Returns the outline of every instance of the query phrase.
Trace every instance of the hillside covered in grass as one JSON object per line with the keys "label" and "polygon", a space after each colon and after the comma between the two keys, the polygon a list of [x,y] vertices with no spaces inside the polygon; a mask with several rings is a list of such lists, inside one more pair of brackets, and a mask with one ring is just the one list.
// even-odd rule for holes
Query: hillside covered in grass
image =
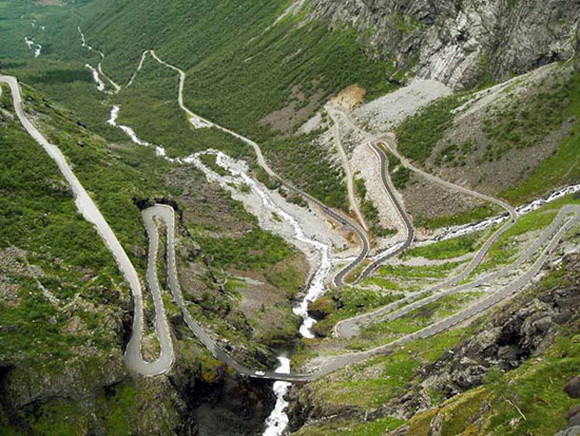
{"label": "hillside covered in grass", "polygon": [[[371,62],[362,50],[359,36],[346,26],[329,31],[326,23],[306,18],[304,14],[286,13],[290,1],[242,1],[235,4],[213,1],[193,2],[177,1],[169,7],[154,1],[115,2],[106,0],[93,0],[58,5],[21,4],[15,1],[6,2],[7,17],[0,32],[0,40],[16,41],[10,48],[3,46],[0,50],[7,71],[36,86],[76,111],[85,123],[107,138],[119,140],[119,133],[105,124],[111,106],[120,100],[127,103],[126,121],[133,121],[139,135],[152,141],[160,141],[170,149],[185,151],[200,148],[184,142],[224,149],[235,155],[248,155],[248,150],[240,143],[232,150],[227,138],[214,132],[193,132],[179,112],[170,108],[167,103],[177,100],[177,73],[147,63],[136,84],[146,84],[146,88],[123,89],[118,97],[97,92],[86,63],[95,67],[100,60],[98,53],[81,46],[80,26],[89,45],[105,54],[102,66],[107,75],[121,86],[127,84],[137,68],[143,52],[152,49],[164,60],[187,72],[184,93],[185,103],[190,109],[219,124],[248,136],[263,145],[268,156],[282,175],[333,206],[344,207],[346,195],[340,171],[328,170],[334,165],[329,151],[316,146],[308,136],[294,134],[295,129],[324,104],[328,96],[356,82],[366,88],[368,97],[380,95],[396,87],[387,80],[393,63],[379,60]],[[44,46],[41,56],[35,59],[21,40],[31,34]],[[301,172],[291,165],[301,160],[309,170]]]}

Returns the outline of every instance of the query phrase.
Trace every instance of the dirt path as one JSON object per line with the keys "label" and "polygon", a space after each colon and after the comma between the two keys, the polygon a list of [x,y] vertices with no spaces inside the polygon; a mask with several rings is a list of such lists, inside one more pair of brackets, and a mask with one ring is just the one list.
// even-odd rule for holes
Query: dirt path
{"label": "dirt path", "polygon": [[337,116],[331,104],[328,104],[325,109],[334,123],[333,134],[334,144],[341,157],[343,168],[345,172],[350,209],[354,212],[359,222],[366,232],[368,232],[368,227],[360,210],[358,200],[355,194],[354,184],[354,180],[350,164],[349,159],[342,144],[339,121]]}

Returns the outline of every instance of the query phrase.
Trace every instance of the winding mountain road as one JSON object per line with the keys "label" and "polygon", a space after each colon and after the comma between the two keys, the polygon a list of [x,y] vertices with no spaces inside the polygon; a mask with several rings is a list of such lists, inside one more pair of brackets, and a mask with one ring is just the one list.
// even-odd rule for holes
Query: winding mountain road
{"label": "winding mountain road", "polygon": [[[72,189],[75,197],[75,204],[85,219],[94,224],[97,231],[113,255],[132,292],[135,310],[132,334],[125,353],[127,365],[137,373],[147,376],[163,374],[171,368],[174,358],[173,345],[161,294],[156,268],[159,239],[158,220],[166,223],[168,251],[167,265],[168,284],[176,303],[183,313],[183,319],[193,333],[214,356],[240,373],[249,377],[288,381],[309,381],[314,380],[340,368],[394,348],[413,340],[433,336],[467,320],[479,316],[486,310],[525,288],[532,280],[565,233],[580,222],[580,206],[570,205],[563,207],[554,221],[542,234],[537,246],[547,245],[534,263],[521,275],[499,290],[451,316],[430,326],[386,344],[361,352],[326,358],[319,370],[306,374],[283,374],[272,371],[258,371],[241,365],[219,346],[192,317],[180,290],[175,257],[175,220],[173,208],[158,205],[143,211],[143,218],[149,238],[149,253],[147,279],[156,310],[155,331],[160,344],[159,358],[150,363],[143,359],[141,350],[144,330],[142,286],[136,271],[113,231],[89,195],[75,175],[62,152],[54,145],[49,143],[30,121],[24,111],[19,87],[15,77],[0,76],[0,82],[7,83],[12,91],[14,109],[27,132],[39,143],[56,163]],[[515,210],[503,202],[442,180],[415,167],[399,154],[388,138],[371,138],[371,145],[381,161],[383,181],[388,194],[392,197],[404,222],[406,215],[404,209],[397,201],[386,172],[386,155],[379,145],[384,142],[391,153],[398,157],[404,165],[432,181],[500,205],[512,216],[512,220],[490,237],[466,269],[452,280],[456,283],[465,278],[477,267],[489,249],[501,234],[514,223],[517,217]],[[334,282],[336,286],[342,286],[346,275],[366,258],[370,247],[364,231],[349,219],[330,209],[307,194],[282,181],[268,166],[258,145],[249,139],[197,116],[183,105],[183,88],[185,73],[159,59],[152,50],[151,55],[159,62],[180,73],[179,104],[192,117],[196,117],[197,121],[231,134],[254,148],[259,164],[271,176],[281,181],[283,185],[303,195],[344,226],[352,228],[362,241],[362,250],[358,258],[335,276]],[[338,330],[350,328],[347,323],[359,324],[367,319],[378,319],[386,313],[383,309],[345,321]],[[412,242],[414,232],[408,216],[406,245]],[[532,258],[535,252],[530,250],[518,260],[520,266]]]}
{"label": "winding mountain road", "polygon": [[354,179],[350,165],[349,159],[342,144],[339,121],[335,114],[331,105],[330,104],[326,106],[326,111],[334,123],[333,130],[333,138],[335,146],[341,157],[342,162],[342,166],[345,172],[345,176],[347,184],[347,189],[350,206],[350,208],[355,214],[359,222],[366,232],[368,232],[368,228],[359,207],[354,187]]}
{"label": "winding mountain road", "polygon": [[447,181],[424,171],[411,164],[406,158],[399,154],[389,136],[377,137],[359,128],[344,110],[337,109],[337,113],[343,116],[348,125],[359,132],[366,138],[370,147],[379,155],[381,162],[381,174],[384,187],[404,222],[407,229],[407,238],[403,245],[387,252],[384,256],[381,256],[367,267],[359,277],[361,280],[369,275],[388,259],[399,253],[411,245],[414,232],[411,222],[396,196],[387,172],[388,157],[380,145],[385,144],[389,151],[398,158],[405,167],[431,181],[446,187],[495,204],[506,210],[512,218],[493,234],[489,237],[464,270],[447,281],[437,286],[421,291],[371,312],[366,313],[338,322],[333,331],[335,336],[352,337],[358,332],[360,326],[369,324],[378,321],[386,314],[402,306],[418,299],[429,293],[436,292],[446,287],[453,286],[467,278],[479,265],[483,261],[484,257],[501,235],[514,225],[518,217],[515,208],[500,200]]}
{"label": "winding mountain road", "polygon": [[199,128],[205,128],[210,127],[215,128],[231,135],[252,147],[256,156],[258,165],[271,177],[276,180],[287,189],[300,195],[319,208],[328,216],[348,229],[352,230],[357,236],[361,245],[361,250],[355,260],[351,262],[334,276],[333,281],[334,286],[339,287],[343,286],[346,276],[367,258],[370,248],[370,242],[366,231],[348,217],[327,206],[309,194],[287,182],[274,171],[267,163],[260,146],[254,141],[233,131],[211,121],[196,114],[185,106],[183,96],[185,81],[187,76],[185,72],[179,68],[164,61],[156,54],[154,50],[147,50],[143,54],[138,67],[135,73],[131,78],[129,85],[133,82],[138,72],[142,67],[148,53],[160,64],[178,73],[179,75],[178,98],[178,103],[180,107],[188,116],[192,124]]}
{"label": "winding mountain road", "polygon": [[370,146],[379,159],[379,163],[381,170],[381,176],[383,185],[387,194],[395,206],[397,212],[405,227],[406,234],[405,241],[393,250],[388,250],[385,254],[380,256],[368,266],[364,270],[360,275],[360,279],[364,279],[374,272],[375,270],[389,258],[394,257],[410,247],[415,237],[415,230],[411,220],[397,196],[393,185],[388,174],[388,158],[386,154],[378,145],[370,143]]}
{"label": "winding mountain road", "polygon": [[[151,242],[150,247],[157,247],[159,237],[155,223],[155,217],[166,223],[168,251],[167,272],[169,285],[174,299],[182,312],[184,321],[194,334],[213,355],[217,359],[227,364],[239,373],[250,377],[294,382],[299,381],[312,381],[343,367],[404,344],[416,339],[426,338],[442,332],[466,320],[480,315],[487,309],[526,287],[538,272],[565,233],[580,222],[580,206],[574,205],[564,206],[552,223],[543,233],[534,247],[515,264],[519,266],[536,254],[539,247],[547,242],[547,247],[528,270],[509,284],[489,296],[479,300],[467,308],[437,323],[384,345],[363,352],[340,355],[328,358],[318,370],[311,373],[299,374],[283,374],[272,371],[257,371],[239,363],[214,341],[192,317],[183,298],[179,285],[175,257],[175,224],[174,209],[165,205],[157,205],[143,211],[143,215]],[[149,251],[149,266],[153,274],[157,274],[156,264],[157,254],[156,248]],[[475,287],[475,283],[466,286]],[[157,283],[156,279],[151,283]]]}
{"label": "winding mountain road", "polygon": [[435,286],[427,288],[372,312],[342,321],[336,324],[333,332],[336,337],[352,338],[358,333],[359,329],[374,323],[395,320],[413,311],[447,296],[459,293],[472,291],[481,286],[489,284],[498,279],[510,275],[535,256],[564,223],[568,214],[580,212],[580,206],[564,206],[554,220],[530,246],[518,257],[517,261],[499,270],[463,285],[456,286],[459,282],[464,280],[473,270],[469,268],[463,270],[461,274]]}
{"label": "winding mountain road", "polygon": [[54,161],[72,189],[77,208],[86,220],[94,225],[99,235],[113,255],[124,277],[132,292],[134,305],[134,314],[131,337],[127,346],[125,354],[126,361],[129,367],[136,372],[146,376],[151,376],[165,373],[171,368],[174,358],[173,348],[169,334],[169,329],[163,311],[157,311],[155,326],[161,348],[159,356],[154,362],[147,362],[142,358],[141,343],[144,331],[143,312],[143,297],[140,279],[131,261],[108,223],[95,203],[76,176],[60,149],[48,141],[32,123],[28,118],[23,108],[21,94],[17,79],[10,76],[0,76],[0,83],[6,83],[10,88],[12,95],[14,109],[22,125],[30,136],[43,147],[46,152]]}

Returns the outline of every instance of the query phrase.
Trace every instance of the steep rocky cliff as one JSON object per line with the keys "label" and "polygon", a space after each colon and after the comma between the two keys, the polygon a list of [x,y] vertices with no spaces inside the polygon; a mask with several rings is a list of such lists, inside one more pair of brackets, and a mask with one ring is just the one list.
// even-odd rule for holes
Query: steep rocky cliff
{"label": "steep rocky cliff", "polygon": [[377,57],[392,59],[401,69],[409,69],[421,76],[437,79],[455,88],[470,86],[490,75],[496,79],[505,79],[514,74],[520,74],[547,63],[571,57],[574,51],[580,11],[580,4],[574,0],[494,0],[490,1],[468,0],[343,0],[339,1],[323,0],[311,0],[307,7],[313,16],[329,18],[332,27],[348,24],[359,30],[370,53]]}

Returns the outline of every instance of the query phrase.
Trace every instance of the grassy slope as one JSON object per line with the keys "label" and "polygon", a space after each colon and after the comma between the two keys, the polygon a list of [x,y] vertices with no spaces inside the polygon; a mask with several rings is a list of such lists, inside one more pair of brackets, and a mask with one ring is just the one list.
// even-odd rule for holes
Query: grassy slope
{"label": "grassy slope", "polygon": [[[439,412],[443,417],[442,435],[470,435],[481,434],[514,435],[526,434],[551,435],[566,426],[565,413],[576,403],[562,391],[565,383],[576,374],[580,362],[578,325],[558,329],[555,343],[539,356],[532,358],[517,369],[504,373],[500,370],[491,369],[485,379],[484,385],[455,396],[444,402],[437,408],[419,412],[408,420],[408,434],[420,436],[427,435],[431,421]],[[421,368],[437,361],[444,353],[468,340],[486,325],[486,317],[494,317],[493,312],[471,326],[458,328],[429,339],[414,341],[387,356],[381,356],[339,371],[329,377],[312,383],[300,392],[300,400],[306,404],[316,404],[318,413],[324,415],[324,410],[330,410],[335,417],[327,420],[322,420],[304,427],[295,434],[303,436],[325,434],[334,436],[356,434],[371,436],[384,434],[383,426],[393,428],[405,423],[401,420],[397,421],[388,416],[362,424],[362,417],[397,397],[401,397],[417,383],[417,374],[421,374]],[[573,286],[578,276],[567,276],[565,269],[559,268],[542,279],[541,286],[545,289]],[[518,299],[522,301],[537,297],[538,290],[534,289]],[[432,392],[432,404],[442,403],[437,392]],[[522,419],[518,412],[507,400],[519,406],[527,419]]]}
{"label": "grassy slope", "polygon": [[[185,99],[188,106],[218,123],[239,131],[264,144],[265,152],[281,173],[314,195],[334,206],[345,207],[346,195],[341,173],[332,168],[326,151],[313,145],[310,138],[300,135],[284,140],[274,139],[277,133],[259,122],[268,114],[287,105],[295,89],[304,93],[304,101],[298,102],[298,108],[316,94],[321,105],[325,96],[356,82],[367,88],[368,96],[378,95],[392,88],[385,78],[392,67],[390,63],[379,61],[370,62],[360,49],[355,32],[345,28],[328,32],[326,24],[314,21],[300,22],[301,17],[288,16],[271,29],[267,29],[290,3],[286,1],[260,1],[240,0],[235,3],[212,0],[191,3],[183,0],[167,5],[152,1],[134,1],[121,3],[109,0],[94,0],[64,7],[25,7],[15,1],[8,1],[12,19],[6,21],[7,32],[0,32],[0,40],[13,41],[13,34],[29,27],[32,16],[48,28],[38,39],[47,49],[38,60],[31,59],[22,48],[18,51],[0,48],[0,56],[8,60],[9,71],[48,93],[75,110],[92,129],[110,139],[121,139],[120,133],[103,124],[115,99],[96,92],[84,63],[96,64],[99,58],[80,46],[80,37],[75,27],[80,23],[90,44],[107,54],[104,70],[119,83],[126,83],[136,67],[143,51],[152,48],[163,58],[187,71]],[[187,146],[182,145],[185,141],[183,119],[174,108],[162,107],[171,97],[159,95],[167,89],[167,81],[148,82],[148,91],[137,96],[130,92],[119,97],[126,102],[133,98],[135,107],[143,100],[148,111],[139,121],[135,110],[126,114],[140,126],[136,132],[142,136],[163,139],[164,145],[183,151],[196,149],[202,146],[218,148],[222,145],[235,154],[246,154],[247,150],[217,134],[204,132],[192,136]],[[292,166],[296,161],[303,162],[307,169],[297,169]]]}
{"label": "grassy slope", "polygon": [[[562,140],[556,152],[541,163],[530,176],[519,185],[510,187],[504,191],[503,196],[514,203],[518,204],[538,197],[561,185],[576,183],[580,180],[579,165],[578,143],[580,108],[580,73],[573,73],[571,77],[536,94],[527,100],[525,105],[515,103],[506,109],[491,111],[484,123],[483,134],[489,143],[482,158],[492,160],[501,158],[502,154],[511,148],[527,148],[538,144],[551,132],[559,130],[564,121],[575,120],[573,129],[570,135]],[[444,137],[445,133],[453,128],[453,116],[449,111],[461,103],[462,99],[456,96],[451,96],[436,101],[403,123],[397,130],[400,152],[419,163],[424,163],[432,154],[434,148]],[[471,137],[463,146],[456,146],[453,152],[449,151],[449,147],[441,152],[452,156],[452,160],[458,160],[461,165],[462,155],[471,151],[474,146],[471,141],[480,141]],[[445,164],[442,159],[435,159],[435,163]]]}
{"label": "grassy slope", "polygon": [[566,204],[580,204],[580,200],[575,194],[571,194],[553,202],[545,205],[537,210],[519,218],[516,224],[499,237],[497,241],[491,247],[483,262],[476,268],[471,277],[473,277],[483,272],[491,270],[505,264],[513,262],[519,252],[517,240],[519,236],[532,232],[541,230],[551,224],[557,215],[559,209]]}
{"label": "grassy slope", "polygon": [[563,119],[575,118],[573,130],[568,137],[564,138],[556,152],[543,161],[527,179],[519,186],[508,189],[502,195],[509,200],[515,203],[519,203],[530,200],[549,191],[552,187],[576,183],[580,183],[580,73],[574,73],[568,91],[568,100],[563,112]]}
{"label": "grassy slope", "polygon": [[[421,435],[426,434],[431,421],[437,413],[442,413],[442,435],[469,434],[513,435],[528,434],[550,435],[566,427],[565,413],[578,402],[572,399],[562,389],[569,379],[575,375],[580,364],[578,325],[559,330],[554,344],[539,357],[531,359],[515,370],[504,374],[500,371],[490,371],[484,385],[449,399],[438,408],[417,414],[409,422],[411,434]],[[547,286],[563,283],[556,272],[543,281]],[[517,405],[526,418],[523,418],[513,404]]]}
{"label": "grassy slope", "polygon": [[[99,404],[93,410],[114,434],[128,434],[137,416],[128,398],[135,399],[135,389],[130,381],[107,392],[99,386],[111,375],[104,372],[117,371],[121,355],[122,337],[115,327],[120,321],[128,292],[112,257],[91,225],[78,214],[72,194],[55,164],[6,112],[0,112],[0,184],[2,191],[0,251],[15,247],[24,250],[25,257],[18,260],[23,266],[29,263],[43,269],[38,281],[64,304],[74,303],[67,311],[52,304],[42,295],[35,279],[21,270],[3,270],[4,285],[17,287],[17,299],[0,299],[0,337],[0,368],[11,368],[10,377],[16,388],[23,379],[29,390],[42,396],[42,392],[55,389],[51,383],[57,383],[64,370],[68,375],[67,384],[81,385],[88,392],[97,392]],[[17,410],[6,408],[7,400],[0,403],[0,433],[8,435],[29,431],[38,434],[81,434],[88,424],[87,411],[76,402],[45,399]],[[4,86],[0,109],[11,111],[10,91]],[[69,328],[79,322],[80,331]],[[21,394],[18,389],[10,395]]]}
{"label": "grassy slope", "polygon": [[145,198],[168,197],[177,193],[166,187],[162,176],[170,170],[171,165],[156,157],[153,150],[142,147],[119,147],[113,149],[100,137],[77,125],[65,110],[46,100],[39,93],[28,87],[24,87],[28,110],[40,117],[42,127],[49,140],[60,148],[75,167],[75,172],[83,184],[93,196],[130,256],[137,265],[144,269],[145,265],[142,251],[147,247],[140,212],[132,200]]}
{"label": "grassy slope", "polygon": [[355,34],[345,29],[329,32],[323,23],[310,22],[298,28],[299,18],[287,17],[270,30],[265,31],[291,2],[286,1],[240,0],[235,3],[207,0],[193,3],[182,1],[173,2],[171,7],[151,1],[128,1],[118,10],[111,6],[97,21],[93,17],[87,31],[108,56],[106,67],[126,81],[134,70],[143,50],[153,48],[163,58],[188,72],[186,103],[201,114],[225,125],[255,136],[258,131],[256,123],[273,110],[285,105],[294,86],[300,86],[307,95],[321,89],[327,94],[357,82],[376,93],[388,89],[384,76],[388,66],[380,62],[370,63],[358,47]]}
{"label": "grassy slope", "polygon": [[[0,44],[0,53],[6,73],[26,78],[60,102],[71,103],[76,112],[70,113],[31,89],[26,89],[33,110],[41,115],[42,124],[51,140],[60,146],[74,164],[79,177],[95,198],[139,269],[144,270],[144,250],[146,243],[139,212],[132,202],[136,198],[174,197],[180,194],[179,188],[167,188],[166,179],[171,166],[156,157],[151,149],[127,146],[127,137],[117,129],[110,128],[105,123],[113,103],[122,103],[121,121],[134,126],[139,135],[152,142],[163,144],[172,154],[183,155],[209,147],[222,149],[235,156],[248,156],[248,147],[226,134],[210,130],[193,131],[175,102],[177,91],[176,74],[150,61],[133,86],[116,97],[97,92],[85,63],[97,64],[99,57],[81,47],[81,39],[76,27],[79,22],[87,34],[88,43],[95,45],[85,23],[103,10],[108,14],[117,7],[108,3],[109,9],[102,9],[102,2],[82,2],[78,7],[46,7],[9,1],[4,8],[8,11],[0,27],[0,40],[11,42],[26,35],[33,36],[43,45],[42,56],[35,60],[25,49],[25,44]],[[231,246],[226,241],[208,240],[208,251],[202,254],[213,258],[212,266],[228,268],[257,267],[267,269],[268,281],[286,294],[300,286],[301,273],[288,278],[290,270],[284,262],[297,254],[279,239],[258,229],[255,220],[246,213],[239,219],[250,223],[254,231],[244,239]],[[235,306],[238,302],[234,295],[226,293],[218,298],[225,300],[217,306]],[[88,132],[95,131],[110,140],[123,141],[110,148],[101,137]],[[126,58],[130,45],[119,43],[121,58]],[[224,321],[220,316],[207,312],[212,323]],[[181,16],[187,5],[183,4],[171,13]],[[77,120],[89,126],[88,131],[75,124]],[[37,26],[32,28],[32,18],[37,19]],[[44,33],[40,33],[40,25],[46,26]],[[110,75],[117,78],[115,69]],[[210,279],[206,284],[213,289]]]}
{"label": "grassy slope", "polygon": [[[0,367],[15,365],[25,387],[36,383],[26,371],[30,371],[58,384],[62,365],[72,359],[66,367],[74,371],[92,393],[95,388],[90,384],[102,379],[100,371],[107,370],[106,362],[121,366],[122,330],[112,327],[124,314],[129,297],[114,261],[92,227],[77,213],[71,193],[52,161],[23,130],[10,112],[12,106],[9,89],[4,87],[0,106],[0,147],[3,152],[0,161],[0,185],[5,194],[2,199],[0,250],[14,246],[28,250],[27,261],[43,268],[45,275],[38,280],[66,304],[80,292],[84,307],[78,310],[63,311],[52,306],[41,294],[35,280],[25,275],[10,273],[7,278],[18,286],[19,304],[0,301],[0,323],[11,328],[0,329]],[[70,113],[32,88],[22,84],[26,109],[50,140],[59,146],[74,166],[76,174],[97,202],[139,270],[144,271],[146,241],[139,210],[133,203],[134,198],[172,197],[181,194],[179,188],[167,186],[165,181],[172,166],[156,157],[153,149],[122,144],[110,144],[88,130],[77,125]],[[70,402],[57,399],[19,411],[17,422],[28,422],[37,434],[74,434],[93,424],[93,411],[113,434],[126,434],[134,428],[139,415],[134,412],[147,401],[147,391],[138,389],[136,404],[126,399],[135,397],[135,387],[130,382],[102,395],[97,403],[87,403],[82,407],[74,407]],[[285,276],[291,271],[283,261],[296,254],[283,240],[259,229],[255,218],[228,197],[239,220],[255,230],[234,249],[222,250],[219,245],[204,253],[216,256],[211,264],[221,267],[233,266],[268,267],[268,280],[285,292],[301,286],[302,275],[296,272],[290,277]],[[208,305],[198,301],[191,306],[197,317],[212,325],[220,336],[228,337],[236,344],[246,343],[248,335],[258,335],[274,340],[281,332],[264,329],[244,331],[249,322],[237,310],[237,289],[220,290],[208,280]],[[220,378],[221,366],[202,350],[185,327],[179,325],[181,356],[189,368],[200,368],[200,376],[210,384]],[[0,405],[0,434],[10,434],[8,416],[13,416]],[[72,316],[78,316],[83,327],[80,332],[63,333]],[[292,313],[288,305],[278,309],[283,316]],[[169,313],[177,313],[169,298],[166,302]],[[117,361],[110,358],[112,348],[117,352]],[[82,353],[91,354],[86,360]],[[236,260],[244,259],[244,266]]]}
{"label": "grassy slope", "polygon": [[[206,1],[190,5],[180,1],[160,11],[160,4],[149,2],[129,3],[113,15],[108,15],[88,30],[103,41],[103,49],[109,56],[106,67],[124,74],[124,81],[133,70],[143,49],[154,48],[161,57],[187,71],[185,102],[189,107],[212,120],[250,136],[262,144],[267,156],[284,176],[332,206],[345,207],[346,199],[341,172],[333,169],[326,151],[312,143],[312,138],[303,135],[276,139],[274,131],[259,122],[268,114],[288,104],[294,89],[299,89],[307,102],[314,94],[327,95],[355,82],[367,87],[370,95],[384,92],[390,87],[384,78],[389,66],[381,62],[370,63],[360,51],[354,33],[346,29],[329,33],[322,23],[310,22],[300,28],[298,18],[288,17],[269,30],[265,31],[286,6],[286,2],[240,1],[238,8],[222,2]],[[137,18],[142,21],[138,29],[128,24]],[[156,31],[168,22],[174,23],[171,27]],[[135,41],[135,44],[117,44],[121,41]],[[143,28],[149,29],[143,37]]]}
{"label": "grassy slope", "polygon": [[[52,361],[56,356],[61,362],[74,356],[75,347],[85,346],[92,341],[101,351],[120,345],[112,332],[101,327],[103,319],[111,315],[119,304],[121,296],[115,289],[123,288],[123,281],[110,254],[91,225],[78,214],[72,195],[54,163],[26,133],[21,130],[20,125],[0,113],[0,147],[2,151],[0,165],[0,185],[2,189],[2,215],[0,219],[0,250],[17,247],[26,251],[26,258],[19,261],[25,265],[29,262],[42,268],[44,272],[38,281],[64,303],[70,302],[79,292],[84,300],[101,307],[102,315],[92,311],[79,311],[82,321],[95,330],[89,335],[62,334],[62,329],[71,319],[43,297],[35,280],[26,273],[8,272],[8,283],[14,282],[19,288],[20,305],[0,302],[0,324],[13,327],[0,330],[1,353],[0,361],[36,359]],[[8,88],[3,87],[4,92],[0,104],[2,108],[12,107]],[[108,309],[100,305],[111,303]],[[47,323],[54,316],[55,323]]]}
{"label": "grassy slope", "polygon": [[109,100],[120,103],[121,107],[118,123],[131,126],[137,133],[140,138],[154,144],[164,145],[170,155],[182,157],[208,148],[212,148],[223,151],[236,158],[254,159],[253,153],[250,147],[228,134],[215,129],[195,129],[191,124],[177,102],[179,80],[176,72],[161,65],[149,56],[143,68],[135,79],[131,87],[123,89],[119,95]]}

